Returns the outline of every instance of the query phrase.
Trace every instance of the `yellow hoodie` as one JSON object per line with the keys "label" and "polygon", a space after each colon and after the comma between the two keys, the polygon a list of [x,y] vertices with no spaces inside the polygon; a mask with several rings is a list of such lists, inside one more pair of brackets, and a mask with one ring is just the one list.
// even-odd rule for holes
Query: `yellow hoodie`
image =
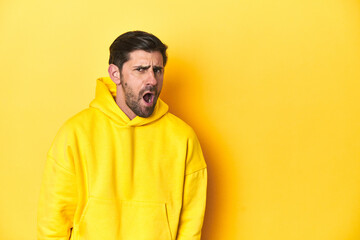
{"label": "yellow hoodie", "polygon": [[168,106],[159,99],[152,115],[148,118],[135,117],[131,121],[115,103],[116,85],[108,78],[101,78],[97,80],[96,96],[89,108],[76,115],[65,123],[59,131],[48,153],[39,203],[38,216],[38,240],[125,240],[200,240],[204,214],[206,197],[207,173],[206,166],[197,137],[192,129],[181,120],[168,112]]}

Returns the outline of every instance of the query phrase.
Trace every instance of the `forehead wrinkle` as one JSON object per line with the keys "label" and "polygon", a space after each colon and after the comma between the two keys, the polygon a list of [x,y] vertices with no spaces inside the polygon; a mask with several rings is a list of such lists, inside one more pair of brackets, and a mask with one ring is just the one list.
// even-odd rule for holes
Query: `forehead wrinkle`
{"label": "forehead wrinkle", "polygon": [[159,62],[155,59],[147,59],[141,58],[137,58],[135,59],[130,59],[129,62],[132,62],[132,65],[136,65],[149,66],[161,66],[161,62]]}
{"label": "forehead wrinkle", "polygon": [[129,54],[129,58],[128,62],[130,63],[131,61],[131,65],[143,65],[148,66],[146,65],[155,66],[163,66],[163,61],[162,56],[160,52],[148,52],[141,50],[138,50],[134,51]]}

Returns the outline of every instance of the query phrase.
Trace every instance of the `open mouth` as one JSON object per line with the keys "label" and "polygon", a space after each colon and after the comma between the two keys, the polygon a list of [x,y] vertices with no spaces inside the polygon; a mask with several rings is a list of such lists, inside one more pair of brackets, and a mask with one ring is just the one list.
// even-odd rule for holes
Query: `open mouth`
{"label": "open mouth", "polygon": [[149,92],[148,92],[144,94],[143,99],[146,103],[151,104],[152,104],[154,100],[154,96],[155,97],[153,93]]}

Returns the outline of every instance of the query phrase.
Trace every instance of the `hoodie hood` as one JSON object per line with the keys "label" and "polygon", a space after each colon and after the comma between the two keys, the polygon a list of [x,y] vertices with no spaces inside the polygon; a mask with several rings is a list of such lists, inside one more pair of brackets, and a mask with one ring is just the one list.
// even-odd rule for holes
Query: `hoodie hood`
{"label": "hoodie hood", "polygon": [[116,92],[116,84],[108,77],[98,78],[97,81],[95,99],[90,103],[90,107],[96,108],[102,112],[108,117],[118,124],[122,126],[140,126],[148,124],[155,121],[159,119],[168,112],[168,108],[167,104],[163,102],[159,97],[153,112],[151,116],[147,118],[144,118],[137,116],[131,120],[128,117],[120,108],[115,102]]}

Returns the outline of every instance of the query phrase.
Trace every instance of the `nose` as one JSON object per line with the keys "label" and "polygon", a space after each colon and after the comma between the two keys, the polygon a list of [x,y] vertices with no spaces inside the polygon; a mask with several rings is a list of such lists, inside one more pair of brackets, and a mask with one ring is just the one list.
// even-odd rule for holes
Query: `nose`
{"label": "nose", "polygon": [[157,79],[156,79],[154,71],[148,71],[147,77],[146,80],[146,85],[150,85],[155,86],[157,83]]}

